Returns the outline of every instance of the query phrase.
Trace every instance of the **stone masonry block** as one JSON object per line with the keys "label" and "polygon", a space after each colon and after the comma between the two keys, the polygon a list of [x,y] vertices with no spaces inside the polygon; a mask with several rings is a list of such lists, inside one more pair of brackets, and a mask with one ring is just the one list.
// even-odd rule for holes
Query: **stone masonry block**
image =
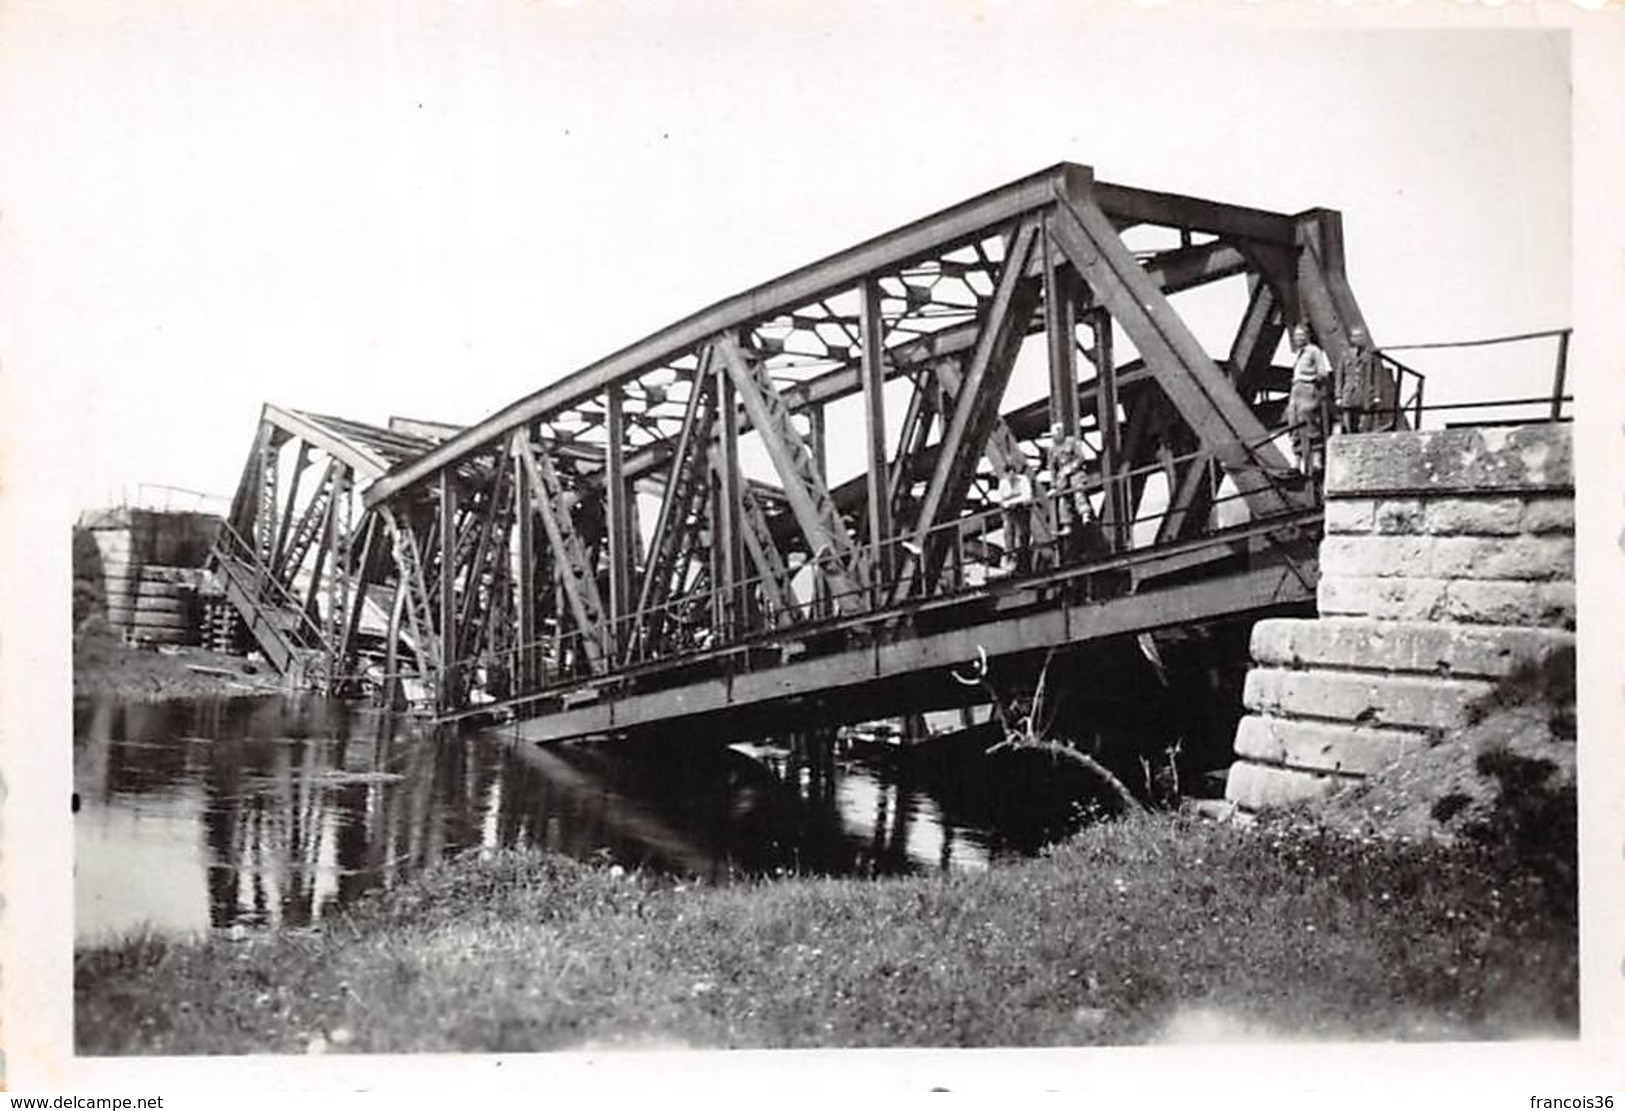
{"label": "stone masonry block", "polygon": [[1456,623],[1572,629],[1575,625],[1575,584],[1562,582],[1541,583],[1504,581],[1386,578],[1322,575],[1317,590],[1319,612],[1326,616],[1370,617],[1388,620],[1452,622]]}
{"label": "stone masonry block", "polygon": [[1324,775],[1281,767],[1258,764],[1242,760],[1232,765],[1227,778],[1225,798],[1244,811],[1257,811],[1326,795],[1340,787],[1356,781],[1352,778],[1335,775]]}
{"label": "stone masonry block", "polygon": [[1559,535],[1502,537],[1453,536],[1439,537],[1372,535],[1327,536],[1319,548],[1321,572],[1326,575],[1342,576],[1547,581],[1573,578],[1574,539]]}
{"label": "stone masonry block", "polygon": [[1326,489],[1329,498],[1344,496],[1367,497],[1389,494],[1427,494],[1434,497],[1451,492],[1474,494],[1519,490],[1573,490],[1571,429],[1565,424],[1533,424],[1513,426],[1464,428],[1379,435],[1331,437],[1328,446]]}
{"label": "stone masonry block", "polygon": [[1562,533],[1573,534],[1575,526],[1574,511],[1574,500],[1572,495],[1537,495],[1529,498],[1523,503],[1520,524],[1522,531],[1533,534]]}
{"label": "stone masonry block", "polygon": [[1488,536],[1511,536],[1523,530],[1522,522],[1524,503],[1518,497],[1445,497],[1426,503],[1424,532],[1441,536],[1470,535]]}
{"label": "stone masonry block", "polygon": [[1448,728],[1461,724],[1465,704],[1489,691],[1493,684],[1480,680],[1256,668],[1247,673],[1242,700],[1247,709],[1270,716],[1304,718],[1413,729]]}
{"label": "stone masonry block", "polygon": [[1365,775],[1381,770],[1426,744],[1425,734],[1413,731],[1391,730],[1361,726],[1249,715],[1239,721],[1235,744],[1236,756],[1252,761],[1312,771]]}
{"label": "stone masonry block", "polygon": [[1374,513],[1377,502],[1373,499],[1350,498],[1326,501],[1324,508],[1324,528],[1327,535],[1344,534],[1362,534],[1375,530]]}
{"label": "stone masonry block", "polygon": [[1424,504],[1420,498],[1383,498],[1376,503],[1374,518],[1374,530],[1383,534],[1414,534],[1423,532]]}
{"label": "stone masonry block", "polygon": [[1523,662],[1541,659],[1575,644],[1573,634],[1559,629],[1451,624],[1324,616],[1318,620],[1281,618],[1258,621],[1252,630],[1250,656],[1258,665],[1290,668],[1319,667],[1383,673],[1392,672],[1459,678],[1498,679]]}
{"label": "stone masonry block", "polygon": [[1445,615],[1444,598],[1449,582],[1435,579],[1395,578],[1325,574],[1324,569],[1317,590],[1319,612],[1323,615],[1365,616],[1382,619],[1427,621],[1443,619]]}
{"label": "stone masonry block", "polygon": [[1427,550],[1426,574],[1437,578],[1540,581],[1572,580],[1574,572],[1574,542],[1571,536],[1525,536],[1498,538],[1467,536],[1448,536],[1433,539]]}
{"label": "stone masonry block", "polygon": [[1429,562],[1430,539],[1418,536],[1347,535],[1324,537],[1319,549],[1319,562],[1322,575],[1374,577],[1394,577],[1425,575]]}
{"label": "stone masonry block", "polygon": [[1535,626],[1568,629],[1575,627],[1575,590],[1573,582],[1523,582],[1463,580],[1448,583],[1440,609],[1443,619],[1462,623]]}

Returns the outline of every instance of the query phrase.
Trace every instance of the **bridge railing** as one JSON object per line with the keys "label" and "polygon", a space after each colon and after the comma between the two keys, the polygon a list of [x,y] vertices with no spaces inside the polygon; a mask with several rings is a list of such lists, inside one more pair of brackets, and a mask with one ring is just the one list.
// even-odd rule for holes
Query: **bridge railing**
{"label": "bridge railing", "polygon": [[[1097,476],[1069,490],[1040,489],[1027,511],[1046,520],[1050,539],[1017,544],[1009,534],[1015,514],[998,507],[979,510],[928,531],[923,545],[940,544],[946,555],[932,591],[919,602],[936,603],[977,594],[1005,582],[1058,577],[1079,581],[1087,593],[1117,593],[1126,588],[1122,574],[1175,550],[1216,546],[1231,530],[1221,523],[1231,505],[1241,538],[1268,537],[1281,524],[1298,523],[1317,511],[1315,505],[1253,520],[1241,489],[1224,490],[1224,470],[1201,449],[1107,476]],[[903,608],[896,600],[900,574],[924,546],[905,538],[871,548],[872,581],[840,592],[828,589],[815,557],[792,571],[794,612],[780,603],[783,585],[758,574],[743,577],[729,588],[698,584],[667,603],[607,621],[604,632],[552,631],[533,641],[462,658],[449,665],[456,679],[498,700],[507,699],[529,660],[529,681],[522,684],[521,699],[549,697],[592,679],[700,663],[714,656],[810,638],[841,624],[852,609],[861,621],[882,618]],[[1172,504],[1113,526],[1103,518],[1110,487],[1164,476],[1168,501],[1173,501],[1177,473],[1190,464],[1207,467],[1208,496],[1201,503],[1207,519],[1194,537],[1159,539],[1164,520],[1189,510]],[[1252,448],[1287,439],[1292,429],[1279,426]],[[1302,489],[1308,484],[1293,472],[1269,476]],[[658,641],[643,635],[651,626],[668,630]],[[606,640],[613,648],[606,658],[599,647]],[[594,657],[607,661],[594,672]]]}
{"label": "bridge railing", "polygon": [[[1566,392],[1569,350],[1573,328],[1562,328],[1470,340],[1384,346],[1378,353],[1379,359],[1395,373],[1399,386],[1397,398],[1380,398],[1377,407],[1366,410],[1372,423],[1372,430],[1384,430],[1394,425],[1390,418],[1397,414],[1405,415],[1411,428],[1421,428],[1426,414],[1518,409],[1539,414],[1528,419],[1555,421],[1567,420],[1565,408],[1574,398]],[[1424,402],[1424,374],[1393,356],[1393,352],[1461,350],[1532,342],[1555,339],[1549,391],[1545,394],[1430,404]]]}
{"label": "bridge railing", "polygon": [[223,522],[213,551],[220,571],[234,580],[252,605],[261,612],[269,610],[296,618],[293,627],[299,631],[293,639],[296,645],[302,647],[319,647],[325,643],[323,632],[305,610],[303,602],[292,594],[264,564],[254,546],[246,540],[227,522]]}

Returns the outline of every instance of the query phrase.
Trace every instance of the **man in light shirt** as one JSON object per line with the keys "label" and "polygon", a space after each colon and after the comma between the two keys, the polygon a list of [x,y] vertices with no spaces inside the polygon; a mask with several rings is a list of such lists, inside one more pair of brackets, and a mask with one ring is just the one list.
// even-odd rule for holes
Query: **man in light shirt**
{"label": "man in light shirt", "polygon": [[1003,511],[1005,544],[1008,550],[1013,553],[1016,573],[1025,574],[1031,570],[1031,515],[1033,510],[1034,494],[1031,479],[1023,466],[1014,461],[1006,463],[1002,471],[995,498]]}
{"label": "man in light shirt", "polygon": [[1291,343],[1296,354],[1293,367],[1291,387],[1286,412],[1286,421],[1292,432],[1299,472],[1306,475],[1318,475],[1322,468],[1321,453],[1325,399],[1322,386],[1332,375],[1330,363],[1322,349],[1312,342],[1308,327],[1301,323],[1292,328]]}

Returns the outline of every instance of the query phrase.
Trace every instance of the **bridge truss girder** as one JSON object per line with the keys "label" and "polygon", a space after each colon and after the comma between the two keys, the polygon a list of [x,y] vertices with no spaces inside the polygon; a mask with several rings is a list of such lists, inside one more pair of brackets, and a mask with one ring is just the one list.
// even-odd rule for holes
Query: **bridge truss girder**
{"label": "bridge truss girder", "polygon": [[428,441],[337,418],[265,405],[227,518],[210,558],[210,566],[262,655],[292,685],[336,692],[355,688],[353,669],[367,582],[381,574],[375,515],[362,504],[360,488],[431,445]]}
{"label": "bridge truss girder", "polygon": [[[1287,379],[1275,360],[1283,330],[1304,319],[1336,363],[1360,314],[1344,276],[1340,219],[1324,209],[1291,216],[1096,182],[1088,167],[1062,165],[971,200],[713,306],[544,388],[470,428],[409,426],[436,434],[422,451],[370,479],[362,502],[377,583],[393,581],[412,658],[442,712],[458,712],[479,689],[528,713],[663,681],[656,676],[742,646],[775,644],[792,655],[846,642],[857,618],[873,637],[877,613],[962,590],[1008,546],[993,500],[997,472],[1007,464],[1041,475],[1055,426],[1085,443],[1088,507],[1111,558],[1159,544],[1188,544],[1212,528],[1217,492],[1229,488],[1253,521],[1313,513],[1315,491],[1283,478],[1291,470],[1276,444]],[[1234,290],[1234,312],[1214,330],[1181,316],[1181,295],[1211,288]],[[1037,518],[1032,539],[1059,564],[1066,522],[1056,509]],[[1035,400],[1013,394],[1019,366],[1042,351],[1044,388]],[[843,482],[830,475],[832,444],[858,470]],[[908,403],[888,415],[888,395],[902,392]]]}

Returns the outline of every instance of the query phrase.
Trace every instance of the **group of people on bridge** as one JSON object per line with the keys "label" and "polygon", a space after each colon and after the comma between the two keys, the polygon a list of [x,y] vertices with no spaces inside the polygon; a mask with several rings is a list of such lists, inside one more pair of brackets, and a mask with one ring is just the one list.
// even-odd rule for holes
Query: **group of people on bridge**
{"label": "group of people on bridge", "polygon": [[[1382,431],[1394,427],[1395,401],[1384,388],[1377,355],[1360,324],[1349,328],[1347,349],[1335,369],[1304,323],[1292,328],[1293,370],[1284,419],[1292,435],[1296,467],[1301,475],[1317,479],[1324,469],[1324,444],[1330,433]],[[1046,518],[1057,540],[1056,553],[1066,563],[1107,553],[1110,544],[1086,489],[1086,447],[1077,435],[1066,435],[1059,423],[1052,426],[1047,473],[1032,474],[1027,461],[1019,456],[1003,460],[993,499],[1002,512],[1005,550],[1017,575],[1033,571],[1034,547],[1032,540],[1034,514],[1041,511],[1040,502],[1047,502]],[[1047,479],[1049,497],[1039,494]]]}
{"label": "group of people on bridge", "polygon": [[1349,328],[1347,349],[1335,370],[1305,324],[1299,322],[1291,331],[1291,342],[1295,355],[1285,420],[1292,432],[1297,468],[1301,474],[1317,478],[1324,469],[1324,443],[1329,433],[1391,430],[1394,419],[1394,399],[1384,396],[1377,354],[1370,345],[1363,327],[1357,324]]}
{"label": "group of people on bridge", "polygon": [[[1047,475],[1050,489],[1048,520],[1058,542],[1060,557],[1067,561],[1104,554],[1109,550],[1106,535],[1087,492],[1087,451],[1080,437],[1065,434],[1059,422],[1052,426]],[[1020,456],[1004,460],[994,498],[1003,514],[1005,548],[1013,557],[1015,573],[1024,575],[1033,569],[1032,523],[1039,499],[1034,478]],[[1042,486],[1045,477],[1041,472],[1036,481]]]}

